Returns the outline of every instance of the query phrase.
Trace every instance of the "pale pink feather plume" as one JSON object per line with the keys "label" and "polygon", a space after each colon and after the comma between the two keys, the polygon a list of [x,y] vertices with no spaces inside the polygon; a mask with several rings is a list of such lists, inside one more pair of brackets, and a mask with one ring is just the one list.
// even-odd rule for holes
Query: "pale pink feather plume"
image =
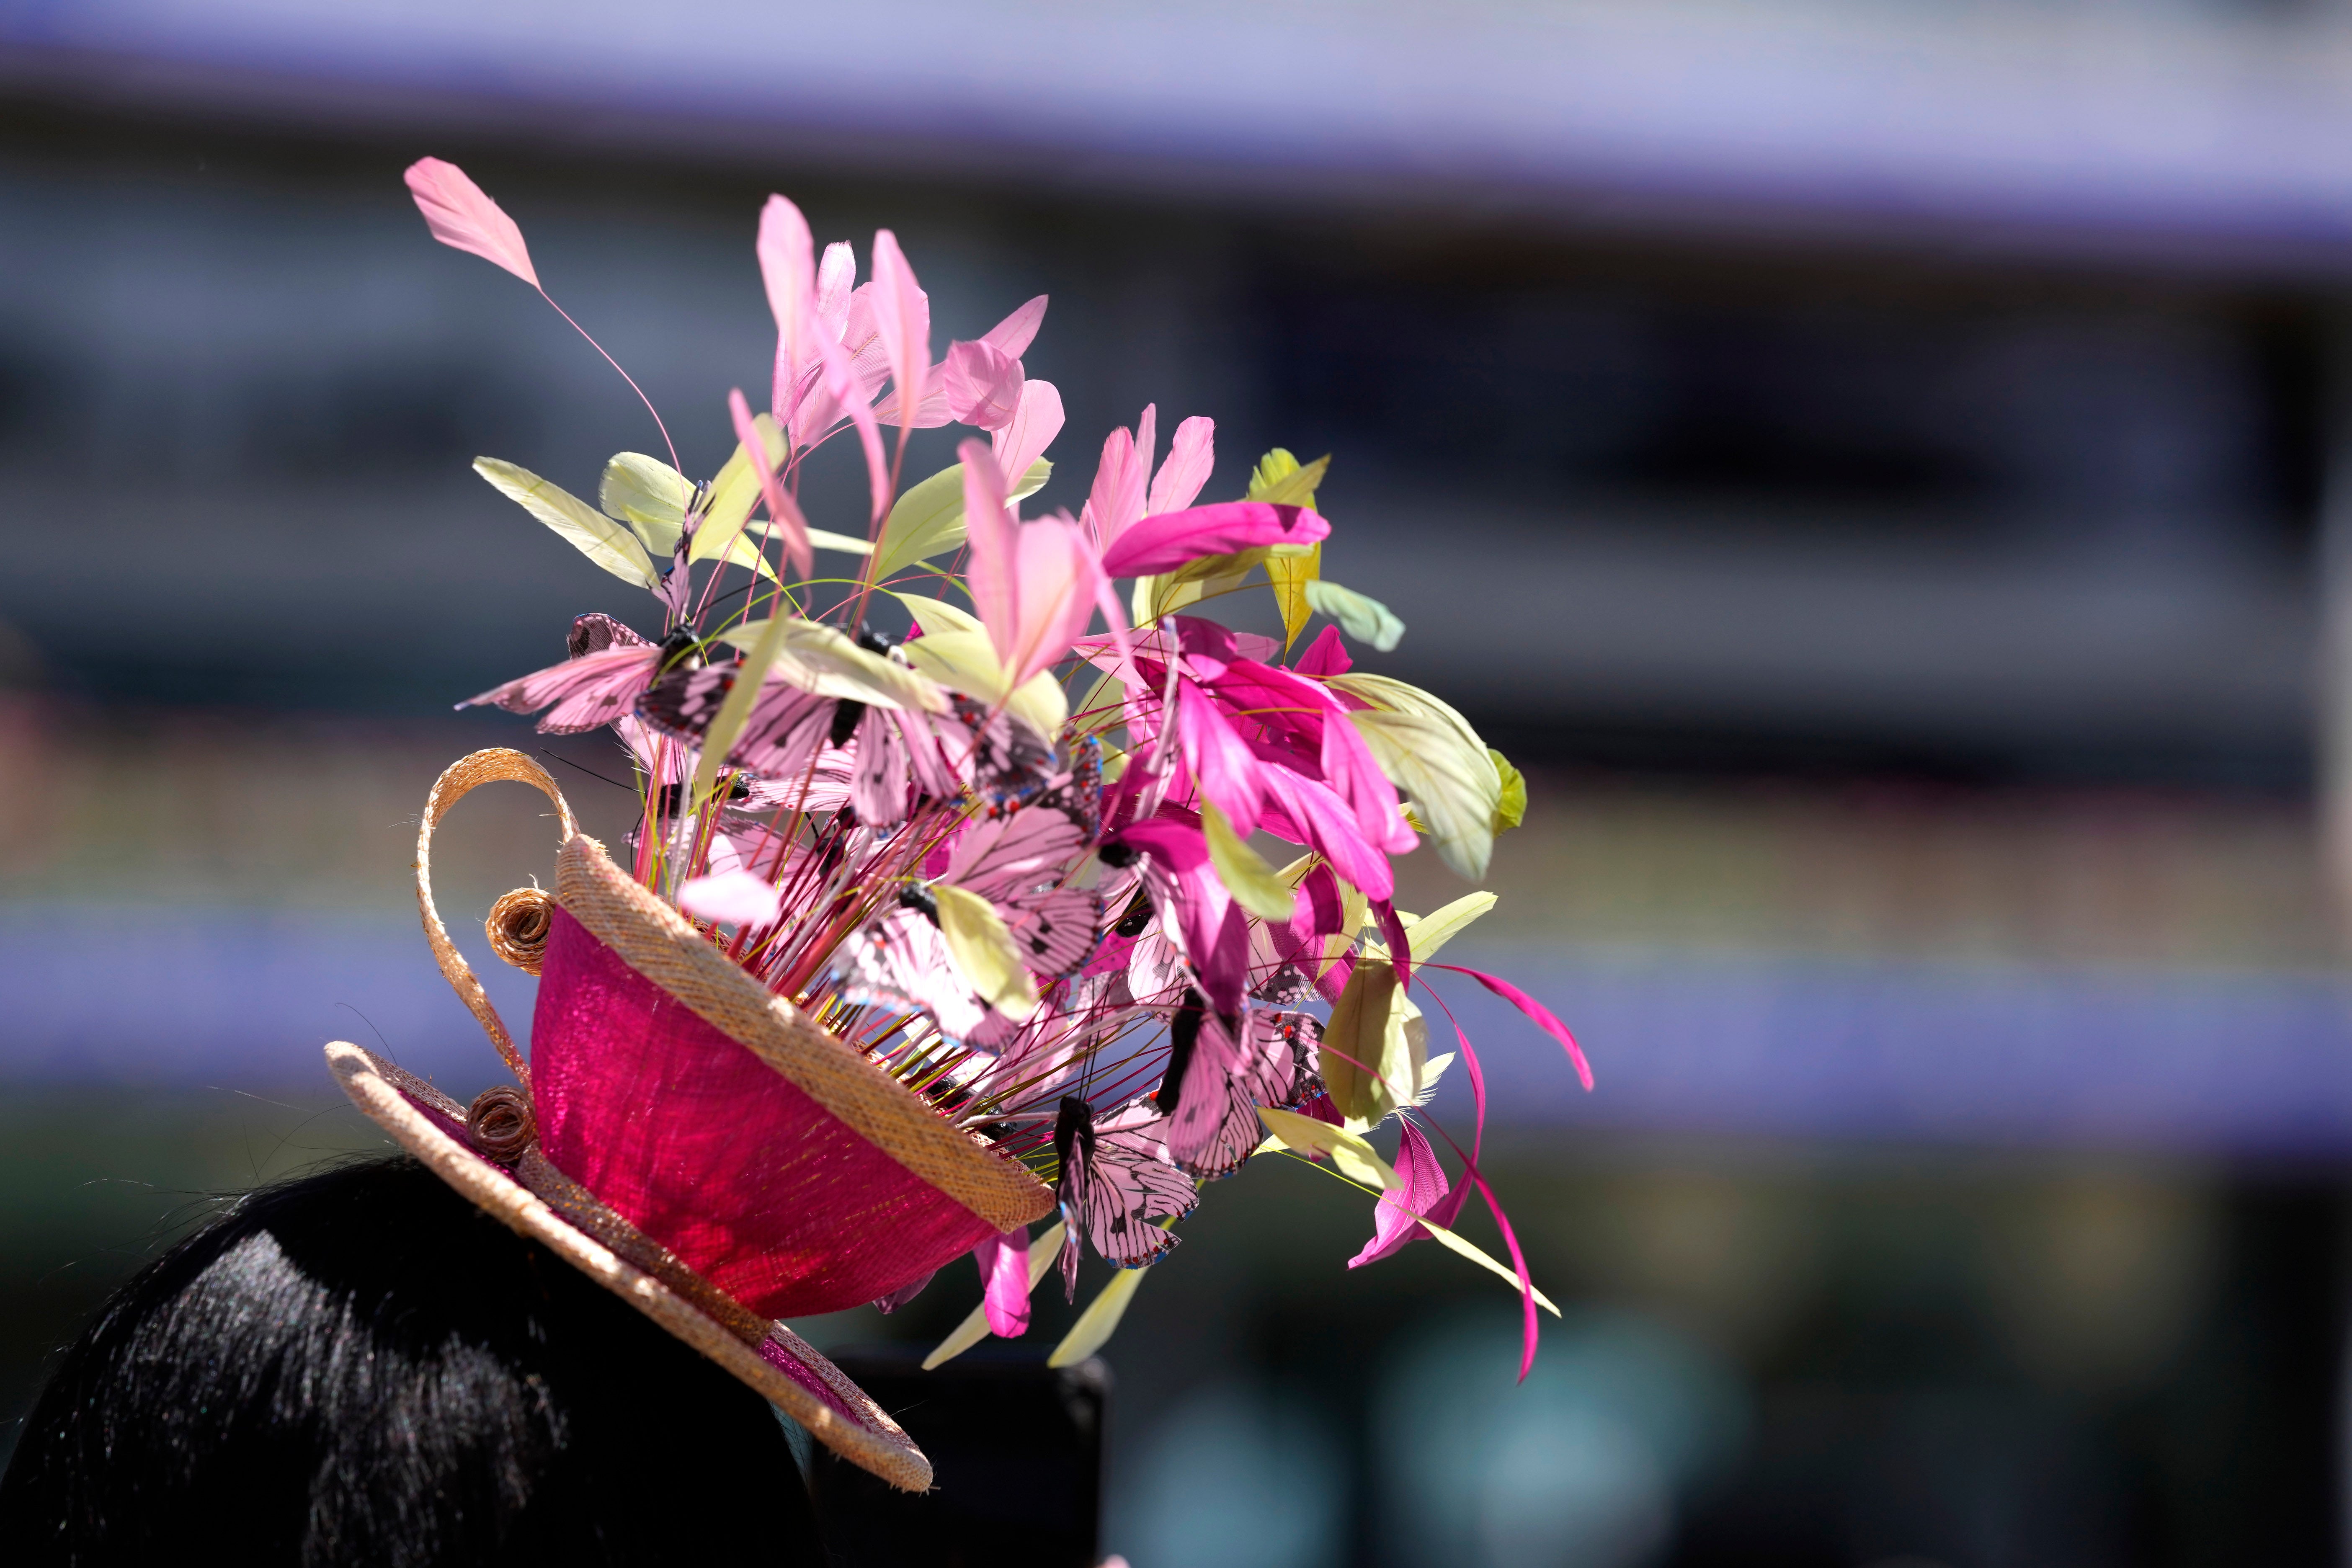
{"label": "pale pink feather plume", "polygon": [[942,384],[946,367],[944,362],[927,372],[926,393],[910,421],[901,418],[895,385],[887,395],[873,405],[878,422],[895,426],[904,424],[914,429],[937,428],[957,421]]}
{"label": "pale pink feather plume", "polygon": [[1019,616],[1013,663],[1016,683],[1045,670],[1063,658],[1085,630],[1097,605],[1097,585],[1105,582],[1096,553],[1081,529],[1065,515],[1014,526]]}
{"label": "pale pink feather plume", "polygon": [[[827,339],[820,335],[816,358],[795,377],[796,405],[785,427],[793,450],[803,453],[815,447],[837,430],[845,413],[843,402],[834,395],[835,378],[828,368]],[[831,342],[831,353],[840,353],[838,342]]]}
{"label": "pale pink feather plume", "polygon": [[1122,534],[1144,515],[1145,491],[1145,460],[1139,456],[1135,438],[1126,427],[1118,427],[1107,437],[1085,513],[1099,548],[1108,551]]}
{"label": "pale pink feather plume", "polygon": [[1048,381],[1026,380],[1013,421],[992,436],[996,460],[1007,489],[1018,484],[1059,433],[1065,422],[1064,405],[1057,388]]}
{"label": "pale pink feather plume", "polygon": [[873,404],[890,380],[890,359],[877,322],[876,307],[877,284],[870,280],[851,289],[845,298],[842,329],[837,340],[854,373],[854,382],[865,400]]}
{"label": "pale pink feather plume", "polygon": [[772,195],[761,215],[756,247],[765,290],[779,333],[772,409],[775,418],[787,426],[799,400],[803,371],[815,358],[809,340],[815,329],[816,279],[813,237],[801,209],[781,195]]}
{"label": "pale pink feather plume", "polygon": [[432,156],[418,160],[405,171],[405,180],[434,238],[444,244],[488,259],[538,289],[541,288],[517,224],[457,166]]}
{"label": "pale pink feather plume", "polygon": [[1175,431],[1169,456],[1152,481],[1146,514],[1158,514],[1190,509],[1209,479],[1213,467],[1213,420],[1198,415],[1183,420]]}
{"label": "pale pink feather plume", "polygon": [[[905,411],[919,410],[929,389],[929,305],[891,230],[877,231],[873,252],[873,306],[875,323],[895,384],[897,406]],[[903,445],[908,425],[902,423],[900,440]]]}
{"label": "pale pink feather plume", "polygon": [[[916,405],[912,419],[902,418],[897,385],[891,384],[889,391],[873,403],[877,418],[883,424],[918,428],[939,428],[954,421],[943,384],[945,362],[929,367],[923,377],[924,395]],[[878,336],[875,337],[869,352],[859,358],[859,370],[877,387],[893,374]]]}
{"label": "pale pink feather plume", "polygon": [[[835,376],[827,368],[830,356],[827,344],[847,355],[858,371],[847,383],[862,388],[858,394],[867,404],[887,373],[881,367],[878,342],[874,334],[867,289],[855,287],[856,266],[853,247],[845,241],[828,244],[817,268],[814,304],[815,329],[809,342],[813,351],[796,371],[799,404],[788,430],[794,450],[805,451],[828,437],[845,414],[845,402],[835,395]],[[873,374],[867,376],[856,350],[845,346],[854,318]]]}
{"label": "pale pink feather plume", "polygon": [[[1024,378],[1018,357],[1034,339],[1045,310],[1046,297],[1039,295],[1018,309],[972,344],[952,343],[947,359],[929,367],[923,383],[926,389],[910,419],[902,417],[898,389],[876,404],[877,417],[883,423],[930,429],[954,421],[993,431],[1010,418]],[[965,377],[978,377],[1002,384],[1003,390],[993,397],[976,395],[970,385],[952,395],[946,384],[961,349],[966,355]],[[975,347],[983,348],[991,357],[983,362],[971,354]],[[966,411],[974,409],[990,417],[970,418]],[[996,363],[999,354],[1010,366]]]}
{"label": "pale pink feather plume", "polygon": [[872,502],[869,526],[878,525],[888,510],[893,487],[877,423],[867,396],[859,394],[856,375],[843,344],[820,332],[815,338],[822,356],[825,386],[835,402],[845,410],[856,430],[866,459]]}
{"label": "pale pink feather plume", "polygon": [[1048,296],[1039,295],[1023,304],[983,335],[982,341],[1016,359],[1021,357],[1034,340],[1046,312]]}
{"label": "pale pink feather plume", "polygon": [[[1087,540],[1092,563],[1095,603],[1103,616],[1118,660],[1111,669],[1130,689],[1148,685],[1138,670],[1130,630],[1108,574],[1100,569],[1099,553]],[[1140,727],[1130,724],[1131,731],[1140,737]],[[1080,528],[1078,536],[1086,541],[1085,531]]]}
{"label": "pale pink feather plume", "polygon": [[856,269],[854,248],[848,241],[837,241],[827,244],[819,265],[815,289],[817,316],[838,342],[846,330],[850,297],[855,288]]}
{"label": "pale pink feather plume", "polygon": [[975,438],[961,443],[968,553],[967,586],[982,621],[1001,660],[1010,666],[1020,611],[1013,523],[1007,514],[1005,479],[985,447]]}
{"label": "pale pink feather plume", "polygon": [[739,388],[730,393],[730,409],[738,438],[758,474],[770,517],[783,534],[785,555],[794,571],[803,581],[814,574],[814,557],[806,520],[767,461],[765,448],[746,398]]}
{"label": "pale pink feather plume", "polygon": [[693,879],[679,886],[677,905],[688,913],[708,921],[748,927],[773,922],[782,911],[782,893],[769,880],[740,868]]}
{"label": "pale pink feather plume", "polygon": [[953,342],[937,377],[949,412],[956,421],[992,432],[1010,425],[1017,413],[1024,378],[1020,359],[983,341]]}
{"label": "pale pink feather plume", "polygon": [[1097,606],[1103,577],[1094,552],[1076,524],[1063,517],[1020,524],[1009,512],[1002,475],[982,444],[974,438],[962,444],[969,556],[967,582],[976,610],[1013,686],[1026,680],[1061,658],[1085,629]]}
{"label": "pale pink feather plume", "polygon": [[780,426],[789,433],[793,427],[793,415],[803,401],[801,378],[793,363],[787,336],[780,330],[772,374],[771,411]]}

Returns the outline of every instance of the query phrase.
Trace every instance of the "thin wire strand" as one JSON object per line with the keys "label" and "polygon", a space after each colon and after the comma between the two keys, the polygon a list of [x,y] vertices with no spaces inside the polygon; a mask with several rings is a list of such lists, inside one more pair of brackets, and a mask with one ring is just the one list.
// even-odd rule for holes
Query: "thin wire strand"
{"label": "thin wire strand", "polygon": [[541,287],[541,297],[615,370],[640,398],[653,418],[668,451],[673,470],[684,472],[676,447],[657,410],[641,387],[602,345]]}

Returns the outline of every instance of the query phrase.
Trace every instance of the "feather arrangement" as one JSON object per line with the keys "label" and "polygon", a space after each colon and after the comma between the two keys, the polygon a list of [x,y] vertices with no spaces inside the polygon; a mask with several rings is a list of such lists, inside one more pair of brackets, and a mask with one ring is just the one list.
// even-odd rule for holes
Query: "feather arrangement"
{"label": "feather arrangement", "polygon": [[[1473,882],[1526,805],[1520,774],[1443,700],[1354,666],[1349,641],[1387,651],[1405,628],[1390,608],[1321,575],[1331,525],[1317,507],[1328,463],[1267,452],[1237,499],[1202,502],[1215,461],[1213,421],[1184,418],[1160,457],[1155,408],[1108,437],[1080,513],[1024,518],[1065,419],[1058,392],[1022,365],[1047,310],[1041,296],[934,361],[929,301],[893,234],[877,234],[863,284],[849,243],[816,249],[802,212],[772,196],[754,247],[778,331],[766,408],[730,394],[734,456],[707,480],[644,453],[614,457],[591,503],[513,464],[480,458],[482,477],[606,572],[649,595],[640,616],[582,614],[569,628],[567,657],[467,700],[536,717],[541,731],[613,731],[638,786],[628,867],[743,969],[919,1096],[1055,1186],[1063,1221],[1038,1239],[1009,1231],[976,1249],[983,1301],[933,1363],[988,1335],[1024,1331],[1031,1291],[1051,1272],[1071,1291],[1087,1251],[1121,1268],[1054,1356],[1058,1365],[1092,1352],[1211,1184],[1263,1152],[1289,1153],[1366,1190],[1375,1229],[1351,1268],[1433,1238],[1510,1283],[1524,1305],[1524,1377],[1544,1300],[1479,1166],[1486,1095],[1475,1050],[1427,1051],[1432,973],[1464,975],[1515,1005],[1591,1081],[1577,1043],[1549,1010],[1504,980],[1433,960],[1496,900],[1477,891],[1423,917],[1396,909],[1391,859],[1422,845]],[[542,287],[516,224],[459,169],[427,158],[407,178],[434,237]],[[862,453],[871,507],[841,532],[812,525],[797,500],[808,456],[845,433]],[[909,431],[954,424],[974,431],[943,471],[903,483]],[[1477,1118],[1466,1149],[1422,1109],[1458,1058]],[[1205,612],[1264,580],[1283,636],[1233,630]],[[1454,1228],[1474,1192],[1493,1214],[1510,1257],[1499,1262]],[[1396,1155],[1384,1159],[1371,1135],[1393,1121]],[[1449,1181],[1433,1131],[1461,1167]]]}

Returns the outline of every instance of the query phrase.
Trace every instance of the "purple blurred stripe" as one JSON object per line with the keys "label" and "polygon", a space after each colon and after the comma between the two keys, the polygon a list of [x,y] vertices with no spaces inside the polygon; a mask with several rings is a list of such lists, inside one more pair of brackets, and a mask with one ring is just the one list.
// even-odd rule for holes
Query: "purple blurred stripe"
{"label": "purple blurred stripe", "polygon": [[422,0],[299,6],[266,0],[82,0],[0,7],[0,79],[28,90],[449,132],[561,128],[570,145],[618,138],[635,151],[667,145],[962,166],[994,161],[1020,174],[1128,187],[1139,176],[1323,198],[1334,189],[1420,198],[1462,186],[1558,198],[1599,216],[1715,206],[1739,223],[1767,212],[2002,226],[1970,243],[2010,243],[2009,227],[2273,241],[2339,266],[2352,240],[2352,80],[2324,14],[2263,19],[2109,8],[1685,6],[1269,3],[1107,5],[898,0],[824,7],[722,0],[661,7],[583,0],[562,7]]}
{"label": "purple blurred stripe", "polygon": [[[1844,961],[1689,951],[1483,947],[1445,956],[1508,977],[1560,1015],[1592,1058],[1598,1089],[1583,1095],[1559,1047],[1471,980],[1431,974],[1470,1033],[1488,1072],[1497,1127],[1530,1131],[1598,1130],[2005,1143],[2085,1143],[2263,1154],[2352,1153],[2352,980],[2326,974]],[[16,911],[0,914],[0,1082],[275,1088],[326,1084],[320,1046],[337,1037],[366,1043],[464,1098],[501,1076],[490,1047],[436,971],[412,919],[223,910]],[[534,981],[491,962],[483,979],[518,1037],[527,1037]],[[1466,1079],[1456,1070],[1437,1108],[1450,1127],[1467,1132]],[[1432,1050],[1451,1049],[1453,1034],[1433,1006]]]}
{"label": "purple blurred stripe", "polygon": [[[1561,1016],[1591,1058],[1597,1089],[1584,1095],[1559,1047],[1497,998],[1454,976],[1440,985],[1486,1064],[1496,1124],[1508,1128],[1702,1132],[1988,1143],[2073,1143],[2285,1155],[2352,1152],[2352,981],[2329,974],[2107,969],[2094,971],[1657,952],[1484,950],[1461,961],[1507,975]],[[1436,1107],[1448,1124],[1466,1131],[1470,1097],[1457,1071]],[[1452,1048],[1454,1034],[1433,1006],[1432,1051]]]}
{"label": "purple blurred stripe", "polygon": [[[0,1080],[16,1082],[272,1087],[329,1084],[320,1047],[335,1037],[361,1042],[463,1098],[507,1076],[478,1026],[441,978],[414,917],[244,910],[17,910],[0,914]],[[537,982],[494,961],[483,961],[478,973],[518,1040],[526,1039]]]}

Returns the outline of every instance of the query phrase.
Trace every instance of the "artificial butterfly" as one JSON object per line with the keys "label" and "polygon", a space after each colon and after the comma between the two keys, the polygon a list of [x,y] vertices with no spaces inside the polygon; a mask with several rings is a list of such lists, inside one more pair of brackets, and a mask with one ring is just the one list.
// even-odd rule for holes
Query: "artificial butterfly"
{"label": "artificial butterfly", "polygon": [[1013,1037],[1020,1023],[994,1008],[965,978],[954,961],[935,920],[914,908],[898,907],[887,912],[843,942],[834,961],[834,973],[844,998],[853,1005],[928,1014],[946,1037],[970,1046],[993,1048]]}
{"label": "artificial butterfly", "polygon": [[1081,1237],[1107,1260],[1125,1268],[1154,1264],[1174,1247],[1179,1239],[1155,1219],[1180,1219],[1198,1203],[1198,1188],[1169,1158],[1160,1137],[1161,1116],[1147,1100],[1136,1100],[1097,1120],[1085,1100],[1066,1096],[1060,1102],[1054,1139],[1061,1167],[1055,1192],[1069,1232],[1060,1259],[1067,1298],[1074,1295]]}
{"label": "artificial butterfly", "polygon": [[1152,927],[1159,914],[1171,908],[1177,891],[1176,879],[1156,858],[1129,844],[1114,842],[1098,847],[1097,858],[1112,874],[1103,880],[1104,892],[1121,910],[1111,924],[1112,934],[1124,938],[1140,937]]}
{"label": "artificial butterfly", "polygon": [[837,973],[852,1002],[928,1011],[947,1035],[971,1045],[991,1047],[1007,1038],[1018,1025],[989,1006],[949,956],[939,925],[935,888],[947,884],[987,899],[1005,925],[1034,977],[1049,984],[1081,970],[1099,942],[1101,903],[1093,890],[1065,885],[1065,871],[1091,843],[1097,827],[1097,748],[1091,739],[1077,747],[1076,767],[1034,801],[1007,810],[982,812],[966,823],[952,844],[941,876],[902,889],[898,903],[846,945]]}
{"label": "artificial butterfly", "polygon": [[[919,794],[944,798],[959,793],[954,773],[938,742],[932,716],[813,693],[772,676],[764,684],[730,753],[730,760],[758,775],[788,781],[809,773],[827,749],[851,748],[851,781],[846,802],[863,822],[886,826],[906,819],[909,780]],[[667,670],[640,695],[636,716],[656,731],[698,746],[735,684],[741,661],[730,661]]]}
{"label": "artificial butterfly", "polygon": [[1258,1106],[1292,1110],[1323,1088],[1313,1068],[1323,1026],[1309,1014],[1267,1008],[1247,1007],[1238,1020],[1218,1015],[1195,990],[1189,992],[1171,1020],[1171,1061],[1153,1101],[1168,1116],[1164,1134],[1171,1156],[1185,1172],[1204,1179],[1219,1179],[1237,1170],[1265,1140]]}
{"label": "artificial butterfly", "polygon": [[1102,904],[1097,892],[1065,885],[1066,874],[1099,832],[1099,744],[1090,737],[1074,746],[1072,769],[1024,805],[982,812],[967,822],[951,846],[946,868],[935,881],[960,887],[987,899],[997,910],[1023,952],[1024,964],[1040,982],[1048,983],[1076,973],[1093,954],[1100,941]]}
{"label": "artificial butterfly", "polygon": [[[950,694],[949,713],[941,715],[883,707],[805,690],[771,673],[731,750],[730,759],[755,773],[781,780],[801,776],[827,749],[849,748],[852,774],[847,804],[862,822],[883,827],[907,819],[910,781],[916,795],[946,800],[959,795],[963,775],[989,800],[999,804],[1027,797],[1046,783],[1055,758],[1052,744],[1010,711],[992,710],[961,694]],[[735,684],[741,661],[669,669],[639,698],[635,712],[653,728],[698,745]],[[887,652],[891,645],[866,630],[857,639],[870,652]]]}
{"label": "artificial butterfly", "polygon": [[656,676],[666,669],[685,671],[700,664],[698,640],[683,630],[655,645],[607,615],[589,614],[576,617],[568,638],[568,660],[518,679],[456,705],[459,708],[486,704],[525,714],[549,709],[535,727],[542,733],[576,733],[626,719]]}

